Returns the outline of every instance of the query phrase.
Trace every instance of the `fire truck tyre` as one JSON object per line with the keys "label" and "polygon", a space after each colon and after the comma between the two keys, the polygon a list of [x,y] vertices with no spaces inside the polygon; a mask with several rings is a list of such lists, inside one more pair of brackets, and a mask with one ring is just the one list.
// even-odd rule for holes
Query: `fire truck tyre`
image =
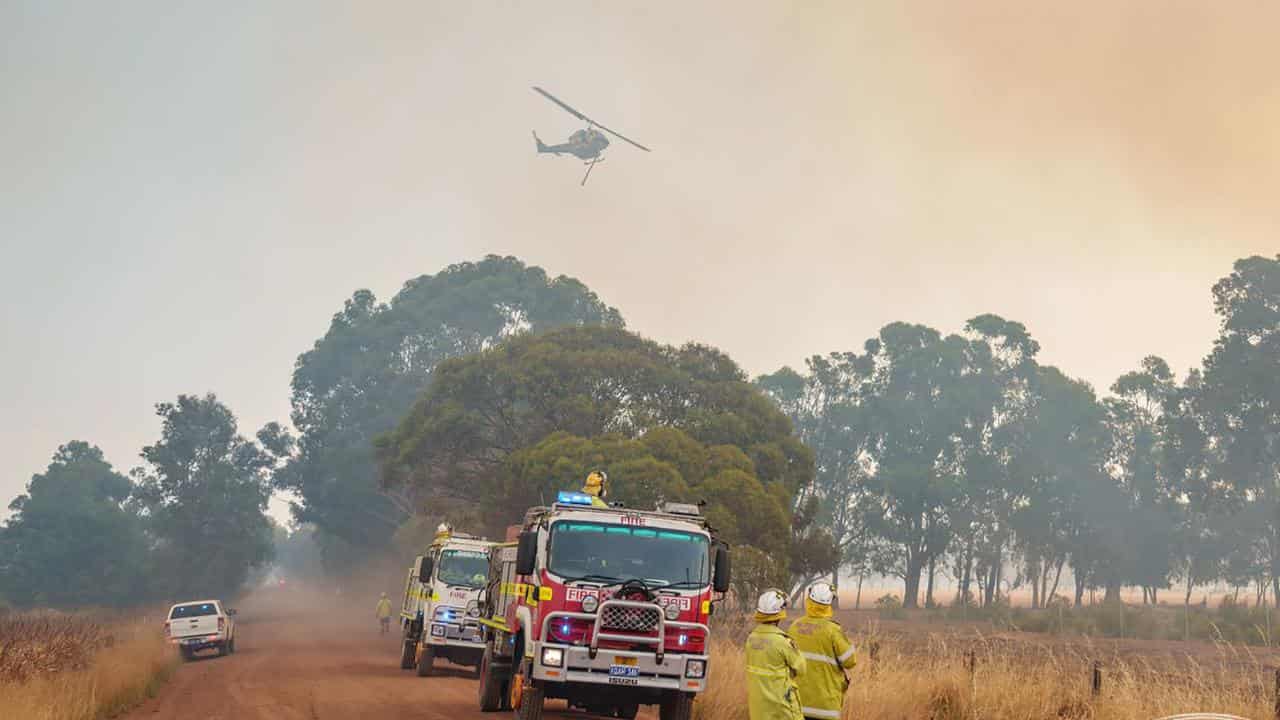
{"label": "fire truck tyre", "polygon": [[417,660],[416,673],[418,677],[427,677],[432,676],[435,656],[435,652],[434,648],[424,643],[420,649]]}
{"label": "fire truck tyre", "polygon": [[639,709],[638,704],[630,704],[616,707],[612,715],[616,718],[620,718],[624,720],[634,720],[638,713]]}
{"label": "fire truck tyre", "polygon": [[220,657],[224,656],[228,654],[228,648],[225,642],[224,643],[217,645],[217,655]]}
{"label": "fire truck tyre", "polygon": [[414,668],[415,662],[416,641],[407,638],[402,641],[402,655],[400,661],[400,669],[405,670]]}
{"label": "fire truck tyre", "polygon": [[493,712],[503,709],[509,674],[509,666],[493,662],[493,645],[491,641],[486,646],[478,670],[479,681],[478,686],[479,704],[482,712]]}
{"label": "fire truck tyre", "polygon": [[236,650],[234,637],[228,641],[227,648],[228,654],[234,654]]}
{"label": "fire truck tyre", "polygon": [[667,694],[662,701],[659,714],[660,720],[690,720],[692,716],[693,696],[692,694],[677,691]]}
{"label": "fire truck tyre", "polygon": [[529,669],[530,658],[521,659],[519,670],[511,678],[511,702],[516,720],[542,720],[544,700],[544,690],[541,684],[532,678]]}

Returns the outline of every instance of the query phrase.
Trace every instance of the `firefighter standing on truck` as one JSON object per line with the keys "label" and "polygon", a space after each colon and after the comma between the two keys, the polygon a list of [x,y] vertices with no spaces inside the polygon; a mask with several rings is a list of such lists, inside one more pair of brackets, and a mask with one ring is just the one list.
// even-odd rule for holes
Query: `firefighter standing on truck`
{"label": "firefighter standing on truck", "polygon": [[380,624],[381,634],[386,634],[389,629],[390,620],[392,612],[392,606],[385,592],[383,592],[376,606],[375,613]]}
{"label": "firefighter standing on truck", "polygon": [[584,483],[583,493],[591,497],[592,505],[596,507],[607,507],[607,504],[604,500],[606,493],[607,474],[602,471],[596,470],[589,473]]}
{"label": "firefighter standing on truck", "polygon": [[787,632],[807,663],[807,671],[798,681],[804,718],[812,720],[840,720],[844,696],[850,683],[846,671],[853,668],[856,662],[855,650],[838,623],[831,619],[834,589],[828,582],[818,581],[809,586],[805,599],[805,616],[794,621]]}
{"label": "firefighter standing on truck", "polygon": [[802,720],[802,697],[798,690],[796,679],[806,673],[806,662],[793,641],[778,625],[786,616],[787,597],[781,590],[769,589],[759,597],[755,615],[757,625],[747,639],[745,656],[748,688],[748,708],[750,720]]}

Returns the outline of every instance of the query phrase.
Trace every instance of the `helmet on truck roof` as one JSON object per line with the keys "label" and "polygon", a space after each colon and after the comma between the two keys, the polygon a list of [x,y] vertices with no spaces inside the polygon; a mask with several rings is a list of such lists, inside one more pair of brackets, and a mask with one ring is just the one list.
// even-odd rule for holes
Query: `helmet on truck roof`
{"label": "helmet on truck roof", "polygon": [[604,471],[598,470],[593,470],[588,475],[584,483],[583,492],[603,499],[607,493],[606,486],[608,479],[607,475]]}

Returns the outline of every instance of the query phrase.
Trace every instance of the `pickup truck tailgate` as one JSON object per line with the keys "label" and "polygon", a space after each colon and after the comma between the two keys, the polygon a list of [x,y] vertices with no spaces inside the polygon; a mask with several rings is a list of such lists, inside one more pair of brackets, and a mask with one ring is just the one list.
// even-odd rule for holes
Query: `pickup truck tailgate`
{"label": "pickup truck tailgate", "polygon": [[219,618],[217,607],[211,604],[199,604],[174,607],[169,620],[169,634],[171,638],[176,639],[205,635],[213,635],[219,632],[218,622]]}

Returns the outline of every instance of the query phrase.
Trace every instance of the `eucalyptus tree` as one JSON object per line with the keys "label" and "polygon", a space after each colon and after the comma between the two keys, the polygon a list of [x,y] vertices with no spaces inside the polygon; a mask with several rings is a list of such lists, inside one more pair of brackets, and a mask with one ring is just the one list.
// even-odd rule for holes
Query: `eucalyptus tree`
{"label": "eucalyptus tree", "polygon": [[298,357],[292,379],[292,421],[300,435],[287,463],[275,474],[275,487],[295,494],[294,517],[312,527],[330,565],[356,561],[367,554],[367,548],[385,546],[398,526],[411,516],[422,511],[422,500],[403,487],[379,487],[372,439],[394,428],[429,384],[441,361],[482,351],[513,335],[565,326],[597,325],[622,328],[622,316],[577,279],[552,276],[513,257],[488,256],[478,263],[455,264],[434,275],[423,275],[409,280],[389,302],[383,304],[368,290],[357,290],[332,319],[326,333]]}

